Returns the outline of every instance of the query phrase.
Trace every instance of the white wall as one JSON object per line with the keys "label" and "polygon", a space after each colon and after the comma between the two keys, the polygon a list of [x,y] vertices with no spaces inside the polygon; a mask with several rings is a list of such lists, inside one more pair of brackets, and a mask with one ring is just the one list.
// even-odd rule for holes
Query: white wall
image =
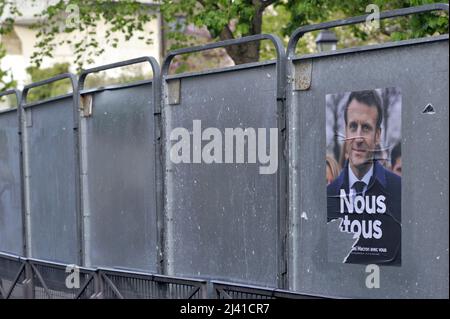
{"label": "white wall", "polygon": [[[151,21],[145,25],[144,32],[136,33],[133,38],[128,41],[125,40],[122,34],[117,34],[119,41],[118,47],[114,48],[107,44],[104,36],[108,26],[103,22],[98,23],[96,31],[96,37],[100,47],[105,48],[105,52],[101,56],[93,57],[95,63],[89,64],[84,62],[83,67],[87,68],[104,64],[111,63],[142,56],[154,56],[160,63],[161,35],[159,15],[158,18]],[[14,75],[14,79],[18,82],[18,88],[22,88],[26,84],[30,83],[31,80],[27,74],[26,69],[30,64],[30,59],[35,49],[37,31],[30,28],[27,24],[32,16],[38,10],[34,7],[32,7],[25,1],[17,1],[23,3],[21,9],[25,12],[24,16],[20,19],[15,27],[15,32],[21,41],[22,47],[22,55],[7,55],[2,61],[1,65],[2,69],[11,69]],[[70,71],[77,72],[73,64],[74,60],[74,49],[73,45],[64,44],[55,48],[53,52],[53,58],[47,58],[43,59],[42,68],[49,67],[56,63],[68,62],[72,65]],[[74,42],[87,37],[87,31],[74,34],[66,34],[62,33],[58,35],[55,44],[64,39],[70,39]],[[149,45],[145,44],[145,40],[139,40],[138,36],[148,36],[149,33],[153,43]],[[36,1],[41,6],[52,1]],[[87,61],[87,53],[82,60]]]}

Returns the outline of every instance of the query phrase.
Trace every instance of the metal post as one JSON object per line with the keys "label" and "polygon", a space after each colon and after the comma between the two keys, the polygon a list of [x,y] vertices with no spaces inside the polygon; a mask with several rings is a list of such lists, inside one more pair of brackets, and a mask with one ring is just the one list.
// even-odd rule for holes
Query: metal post
{"label": "metal post", "polygon": [[29,261],[25,259],[24,264],[25,262],[25,268],[24,272],[25,278],[23,284],[24,282],[24,298],[27,299],[35,299],[34,280],[34,273],[31,265]]}

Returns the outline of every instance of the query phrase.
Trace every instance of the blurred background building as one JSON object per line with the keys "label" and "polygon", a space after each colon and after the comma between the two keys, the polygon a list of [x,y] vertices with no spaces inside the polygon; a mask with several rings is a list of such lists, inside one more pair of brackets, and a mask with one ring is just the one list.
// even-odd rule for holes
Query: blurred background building
{"label": "blurred background building", "polygon": [[[30,83],[31,75],[27,72],[27,68],[31,66],[31,57],[35,50],[38,30],[32,27],[35,23],[39,22],[35,15],[39,13],[49,5],[58,1],[39,1],[15,0],[16,4],[23,16],[15,17],[15,23],[12,32],[1,37],[1,41],[6,51],[5,57],[1,60],[1,69],[11,69],[18,88],[22,88],[25,84]],[[161,26],[161,16],[158,11],[158,5],[153,1],[140,0],[139,1],[148,5],[148,10],[155,14],[156,18],[145,24],[143,33],[151,35],[152,44],[147,44],[136,36],[127,41],[125,45],[119,45],[115,48],[108,46],[104,43],[105,39],[104,35],[107,29],[104,21],[98,21],[96,28],[96,35],[99,45],[107,48],[104,53],[98,56],[92,56],[93,63],[83,63],[84,67],[96,66],[100,65],[147,55],[153,56],[159,60],[163,54],[163,50]],[[59,46],[55,46],[52,53],[53,57],[44,59],[40,68],[49,68],[56,64],[69,63],[69,71],[75,72],[75,66],[72,65],[74,48],[70,44],[64,43]],[[56,36],[59,41],[75,35],[62,32]],[[8,16],[8,12],[4,12],[4,14],[0,19],[3,22]],[[124,35],[118,31],[117,37],[122,40]],[[81,38],[87,35],[82,32],[76,35]],[[81,57],[87,61],[88,57]]]}

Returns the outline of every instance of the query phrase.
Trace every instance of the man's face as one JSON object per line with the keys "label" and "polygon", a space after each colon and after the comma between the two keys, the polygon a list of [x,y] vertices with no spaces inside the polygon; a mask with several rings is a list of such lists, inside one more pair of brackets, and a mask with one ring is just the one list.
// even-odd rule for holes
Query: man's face
{"label": "man's face", "polygon": [[375,149],[377,144],[379,144],[381,129],[376,127],[378,112],[376,106],[369,106],[354,99],[353,99],[349,105],[347,112],[346,139],[346,151],[348,155],[350,164],[354,171],[365,171],[365,167],[372,162]]}

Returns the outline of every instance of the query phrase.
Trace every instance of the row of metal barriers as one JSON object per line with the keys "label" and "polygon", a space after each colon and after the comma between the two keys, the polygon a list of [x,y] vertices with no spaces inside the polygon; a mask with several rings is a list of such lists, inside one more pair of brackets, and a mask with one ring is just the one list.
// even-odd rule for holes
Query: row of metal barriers
{"label": "row of metal barriers", "polygon": [[[297,56],[294,51],[299,38],[307,32],[365,22],[367,15],[300,28],[295,31],[286,50],[277,36],[261,35],[179,50],[169,53],[161,69],[154,58],[145,57],[89,69],[79,75],[65,74],[26,86],[22,92],[11,91],[0,94],[17,94],[18,108],[0,112],[0,250],[16,255],[2,254],[0,272],[2,297],[47,298],[60,295],[72,298],[166,297],[171,298],[215,297],[253,298],[262,297],[303,296],[277,289],[290,289],[299,293],[346,297],[382,297],[441,296],[447,294],[440,283],[448,281],[448,274],[437,270],[429,277],[429,269],[448,269],[448,242],[443,239],[448,233],[448,166],[448,137],[445,119],[448,114],[448,34],[418,39]],[[330,241],[341,242],[328,233],[325,170],[327,112],[326,97],[330,94],[396,86],[401,89],[404,107],[405,164],[404,209],[407,223],[402,234],[402,267],[385,267],[382,288],[368,290],[365,284],[365,266],[333,262]],[[215,128],[220,134],[230,128],[275,130],[278,136],[277,167],[275,174],[261,174],[256,163],[215,163],[177,162],[170,160],[171,134],[181,128],[189,140],[199,122],[203,128]],[[216,70],[172,75],[168,74],[169,65],[176,55],[269,39],[277,48],[277,59]],[[89,74],[137,63],[151,63],[154,79],[129,84],[87,89],[83,85]],[[72,82],[72,93],[37,102],[27,102],[28,93],[40,86],[66,79]],[[448,3],[381,12],[380,19],[438,10],[448,11]],[[67,268],[71,264],[80,265],[80,288],[66,288]],[[421,112],[426,102],[441,107],[441,114],[425,118]],[[250,284],[258,287],[207,281],[203,278]],[[438,218],[429,219],[422,211],[433,211]],[[420,184],[422,192],[414,192],[410,186]],[[424,83],[422,77],[424,73],[434,74]],[[346,254],[353,243],[348,243],[341,253]],[[430,170],[417,170],[407,163]],[[438,182],[433,176],[444,176]]]}
{"label": "row of metal barriers", "polygon": [[217,281],[209,281],[168,276],[123,270],[100,268],[93,269],[23,257],[1,253],[0,258],[0,299],[282,299],[300,299],[323,298],[319,296],[311,296],[283,290]]}

